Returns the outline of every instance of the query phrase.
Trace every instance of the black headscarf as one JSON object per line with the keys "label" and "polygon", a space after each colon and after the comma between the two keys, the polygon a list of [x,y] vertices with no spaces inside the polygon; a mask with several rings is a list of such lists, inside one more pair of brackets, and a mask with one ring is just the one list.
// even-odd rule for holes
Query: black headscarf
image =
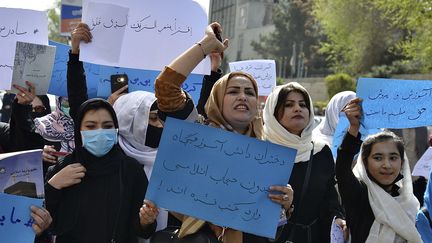
{"label": "black headscarf", "polygon": [[[65,157],[63,161],[56,165],[53,171],[48,172],[48,179],[64,167],[72,163],[81,163],[86,169],[85,175],[81,182],[77,184],[64,189],[61,202],[62,203],[56,204],[47,197],[47,208],[54,212],[54,230],[59,240],[63,239],[73,241],[73,238],[78,239],[85,237],[88,242],[108,242],[112,235],[116,238],[118,242],[136,242],[129,240],[137,237],[130,235],[132,226],[126,224],[130,216],[130,195],[126,193],[132,190],[131,182],[130,178],[125,173],[125,168],[130,168],[131,164],[138,163],[125,154],[118,144],[115,144],[113,148],[105,155],[101,157],[97,157],[90,153],[82,146],[81,133],[80,129],[83,118],[88,111],[94,110],[105,109],[111,114],[115,128],[118,128],[118,123],[116,115],[111,105],[103,99],[92,99],[83,103],[74,117],[75,149],[71,155]],[[96,191],[98,195],[96,199],[93,195]],[[137,205],[136,213],[140,209]],[[143,203],[141,198],[139,204]],[[142,175],[145,175],[141,168]]]}
{"label": "black headscarf", "polygon": [[31,111],[31,115],[32,119],[33,119],[37,118],[42,117],[51,113],[51,110],[50,103],[49,99],[47,95],[37,95],[37,96],[41,101],[43,105],[45,108],[45,110],[41,112],[35,112]]}
{"label": "black headscarf", "polygon": [[75,161],[79,161],[87,170],[87,175],[103,175],[113,173],[117,171],[120,165],[120,161],[119,157],[124,156],[124,152],[123,152],[118,144],[115,144],[111,151],[105,155],[101,157],[97,157],[92,154],[85,149],[82,145],[82,138],[80,129],[82,121],[85,115],[88,111],[93,110],[105,109],[110,113],[114,123],[115,128],[118,128],[118,122],[115,111],[112,107],[106,100],[98,98],[94,98],[86,101],[80,107],[76,116],[76,119],[74,119],[74,129],[75,149],[72,155],[72,159]]}

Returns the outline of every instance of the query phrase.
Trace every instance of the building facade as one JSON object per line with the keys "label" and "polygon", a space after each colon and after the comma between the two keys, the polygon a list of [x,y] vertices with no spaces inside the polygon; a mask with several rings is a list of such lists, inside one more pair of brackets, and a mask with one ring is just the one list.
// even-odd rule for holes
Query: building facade
{"label": "building facade", "polygon": [[236,61],[254,59],[261,59],[262,57],[252,49],[251,41],[259,41],[259,36],[267,34],[275,30],[272,19],[273,7],[276,1],[274,0],[211,0],[210,5],[210,22],[218,22],[222,25],[223,31],[223,38],[228,38],[230,42],[229,47],[225,54],[225,63]]}

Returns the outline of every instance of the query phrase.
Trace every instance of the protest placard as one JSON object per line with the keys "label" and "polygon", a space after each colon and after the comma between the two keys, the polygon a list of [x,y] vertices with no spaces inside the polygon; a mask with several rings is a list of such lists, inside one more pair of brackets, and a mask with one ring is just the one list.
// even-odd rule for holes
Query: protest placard
{"label": "protest placard", "polygon": [[[337,155],[337,151],[342,142],[344,137],[348,130],[349,126],[349,122],[345,114],[346,113],[340,113],[339,118],[338,124],[335,130],[333,137],[331,149],[334,158],[336,161]],[[375,134],[381,131],[380,129],[368,129],[363,126],[363,124],[360,124],[360,129],[359,131],[361,135],[361,140],[365,141],[364,140],[365,138],[370,135]]]}
{"label": "protest placard", "polygon": [[11,85],[15,53],[16,45],[16,41],[28,42],[45,45],[48,43],[48,22],[46,13],[43,11],[38,11],[21,9],[5,8],[0,8],[0,44],[2,52],[0,56],[0,90],[6,90],[10,89]]}
{"label": "protest placard", "polygon": [[0,154],[0,234],[1,242],[26,242],[30,243],[34,241],[35,234],[32,228],[33,220],[30,214],[30,205],[42,207],[44,192],[42,160],[42,150],[33,150]]}
{"label": "protest placard", "polygon": [[155,164],[147,191],[146,198],[152,200],[160,207],[208,221],[215,224],[232,228],[257,235],[274,238],[281,210],[280,205],[268,199],[269,187],[273,185],[280,185],[284,186],[288,183],[296,154],[296,150],[223,130],[171,118],[167,118],[165,125]]}
{"label": "protest placard", "polygon": [[367,78],[359,78],[357,86],[356,95],[363,99],[362,105],[363,111],[362,123],[367,128],[411,128],[430,125],[432,124],[432,81],[422,80],[403,80],[389,79]]}
{"label": "protest placard", "polygon": [[[99,97],[106,98],[111,95],[111,83],[110,76],[116,74],[127,74],[129,79],[128,86],[129,92],[140,90],[151,92],[154,92],[154,81],[161,71],[144,70],[106,66],[83,62],[85,71],[88,95],[90,98]],[[50,45],[56,46],[56,56],[48,93],[59,96],[67,97],[67,64],[69,57],[69,53],[70,47],[64,44],[50,41]],[[195,103],[197,103],[199,98],[202,85],[203,75],[197,74],[190,74],[182,86],[183,89],[190,94]]]}
{"label": "protest placard", "polygon": [[236,71],[240,71],[245,72],[249,74],[254,77],[258,85],[258,94],[261,96],[268,96],[276,85],[276,66],[274,60],[250,60],[246,61],[233,62],[229,63],[230,70],[231,72]]}
{"label": "protest placard", "polygon": [[335,216],[331,224],[330,237],[330,243],[343,243],[345,242],[344,238],[343,229],[335,222],[336,218]]}
{"label": "protest placard", "polygon": [[414,167],[412,174],[414,176],[422,176],[428,179],[430,175],[432,162],[432,147],[429,147],[422,156],[417,162]]}
{"label": "protest placard", "polygon": [[[90,26],[93,38],[91,43],[81,45],[81,52],[80,59],[84,61],[104,65],[149,70],[156,70],[160,71],[173,60],[196,42],[200,41],[208,24],[207,15],[202,5],[192,0],[173,1],[167,0],[126,0],[119,2],[115,0],[92,0],[84,3],[82,20]],[[207,58],[191,72],[201,74],[210,74],[210,60]],[[107,54],[105,50],[110,50]]]}
{"label": "protest placard", "polygon": [[[160,71],[134,69],[104,66],[101,66],[98,80],[97,95],[99,97],[109,97],[111,94],[111,81],[110,76],[117,74],[126,74],[128,77],[128,88],[129,92],[140,90],[151,92],[155,92],[154,84],[157,76],[159,75]],[[183,90],[189,93],[196,105],[198,102],[202,85],[204,75],[198,74],[190,74],[184,82],[182,86]]]}
{"label": "protest placard", "polygon": [[38,149],[39,150],[33,150],[0,154],[0,193],[5,193],[30,197],[37,198],[44,198],[44,192],[43,173],[42,164],[42,150]]}
{"label": "protest placard", "polygon": [[[16,48],[13,72],[12,80],[12,84],[19,85],[26,88],[26,81],[31,82],[35,88],[36,95],[43,95],[47,94],[49,83],[51,79],[55,56],[55,46],[42,45],[17,41],[16,44]],[[11,87],[11,91],[14,93],[19,93],[18,89]]]}
{"label": "protest placard", "polygon": [[0,193],[0,200],[1,204],[0,209],[0,230],[1,242],[5,242],[34,243],[35,234],[32,228],[34,221],[30,213],[30,207],[35,206],[42,207],[43,199],[36,199],[27,197],[11,195],[3,193]]}
{"label": "protest placard", "polygon": [[[49,41],[49,45],[56,46],[56,53],[52,75],[49,88],[48,89],[48,93],[54,95],[65,97],[67,97],[67,63],[69,59],[69,54],[70,46],[53,41]],[[86,76],[87,89],[88,97],[93,98],[97,97],[97,85],[99,81],[100,71],[100,65],[93,64],[87,63],[83,63]]]}

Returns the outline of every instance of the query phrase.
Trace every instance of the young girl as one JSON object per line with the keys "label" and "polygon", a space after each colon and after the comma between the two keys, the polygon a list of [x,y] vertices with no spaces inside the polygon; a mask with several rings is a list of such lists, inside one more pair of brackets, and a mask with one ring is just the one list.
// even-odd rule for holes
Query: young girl
{"label": "young girl", "polygon": [[[405,159],[403,141],[392,132],[383,132],[370,136],[362,143],[359,132],[361,112],[360,99],[355,98],[343,109],[350,123],[349,129],[339,149],[336,164],[336,174],[339,190],[346,213],[347,226],[350,230],[352,243],[361,242],[422,242],[414,223],[415,217],[419,204],[412,191],[412,184],[408,161]],[[353,170],[351,170],[351,165],[354,155],[358,153],[361,145],[360,155]]]}

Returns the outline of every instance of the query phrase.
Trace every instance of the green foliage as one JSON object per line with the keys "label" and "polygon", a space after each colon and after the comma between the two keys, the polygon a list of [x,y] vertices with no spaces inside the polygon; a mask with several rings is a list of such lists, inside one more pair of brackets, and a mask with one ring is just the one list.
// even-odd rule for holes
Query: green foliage
{"label": "green foliage", "polygon": [[419,66],[414,68],[423,71],[432,71],[432,28],[432,0],[426,0],[314,0],[313,13],[321,25],[324,33],[328,39],[321,44],[320,52],[326,55],[335,72],[345,72],[353,74],[371,72],[373,76],[386,76],[398,71],[399,67],[394,65],[395,61],[410,63]]}
{"label": "green foliage", "polygon": [[390,19],[392,25],[400,28],[404,28],[408,34],[400,46],[404,54],[405,55],[419,65],[422,71],[432,71],[432,30],[430,27],[432,24],[432,0],[400,0],[396,1],[390,0],[374,0],[376,6],[383,11],[386,18]]}
{"label": "green foliage", "polygon": [[345,72],[355,74],[368,71],[374,66],[378,65],[389,64],[399,56],[400,52],[397,46],[403,40],[404,34],[403,30],[391,24],[390,20],[386,18],[381,9],[377,8],[371,0],[316,0],[314,7],[314,14],[322,26],[324,32],[328,38],[327,42],[322,43],[320,51],[327,56],[333,68],[337,72]]}
{"label": "green foliage", "polygon": [[318,108],[320,110],[318,111],[323,111],[324,108],[327,107],[328,101],[315,101],[314,103],[313,101],[313,106]]}
{"label": "green foliage", "polygon": [[349,91],[347,90],[355,91],[355,80],[349,75],[345,73],[337,73],[339,74],[330,75],[325,78],[325,83],[327,88],[328,96],[330,99],[332,97],[336,94],[343,91]]}
{"label": "green foliage", "polygon": [[285,84],[285,80],[283,78],[279,77],[277,77],[276,80],[276,84],[277,86]]}
{"label": "green foliage", "polygon": [[49,23],[48,26],[49,35],[49,39],[54,41],[66,44],[68,44],[68,41],[66,37],[60,35],[59,30],[60,32],[60,11],[61,1],[57,0],[55,7],[56,8],[49,9],[48,14]]}
{"label": "green foliage", "polygon": [[391,64],[393,65],[387,65],[375,66],[371,68],[371,72],[363,76],[378,78],[390,78],[394,75],[401,74],[413,74],[418,73],[420,72],[419,68],[420,68],[419,62],[399,60],[401,61],[396,61]]}

